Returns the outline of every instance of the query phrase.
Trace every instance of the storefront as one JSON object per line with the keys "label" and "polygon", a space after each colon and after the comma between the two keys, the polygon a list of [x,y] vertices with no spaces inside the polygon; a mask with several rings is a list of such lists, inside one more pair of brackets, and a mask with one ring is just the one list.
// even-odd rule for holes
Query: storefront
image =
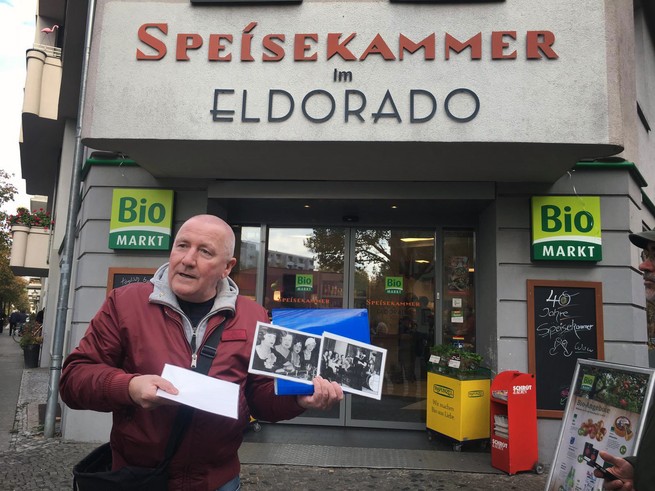
{"label": "storefront", "polygon": [[[106,294],[107,270],[113,267],[155,268],[166,260],[167,251],[111,249],[106,242],[113,188],[154,188],[174,191],[174,228],[196,213],[213,213],[236,228],[238,263],[232,275],[242,292],[269,308],[367,308],[372,343],[389,350],[385,375],[381,401],[351,396],[329,414],[306,414],[298,423],[425,430],[426,358],[431,345],[457,343],[480,353],[493,371],[528,369],[526,279],[533,278],[605,282],[605,318],[644,320],[636,256],[626,243],[627,230],[638,230],[651,219],[649,201],[642,198],[643,179],[635,165],[622,159],[606,160],[632,145],[624,137],[628,118],[620,109],[634,103],[634,90],[619,73],[628,62],[615,43],[614,29],[633,15],[590,0],[573,4],[566,0],[474,3],[336,2],[310,1],[280,5],[200,4],[182,0],[164,2],[101,1],[97,3],[81,138],[87,148],[116,153],[105,162],[88,154],[76,248],[73,306],[67,348],[74,347]],[[579,195],[599,196],[602,210],[603,260],[591,262],[535,262],[531,256],[531,197],[537,195]],[[617,326],[605,331],[607,359],[642,365],[648,356],[640,334]],[[73,423],[78,419],[64,417],[65,438],[97,438],[109,426]],[[541,449],[550,453],[558,420],[541,420]],[[298,275],[311,278],[311,289],[296,289]]]}

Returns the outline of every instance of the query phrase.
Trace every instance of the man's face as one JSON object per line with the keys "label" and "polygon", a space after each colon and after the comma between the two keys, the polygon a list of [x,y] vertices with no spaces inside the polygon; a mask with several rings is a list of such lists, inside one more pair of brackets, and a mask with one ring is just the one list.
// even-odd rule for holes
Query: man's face
{"label": "man's face", "polygon": [[646,296],[646,300],[650,302],[655,302],[655,242],[649,242],[648,247],[642,251],[641,255],[642,261],[639,266],[640,271],[642,271],[643,275]]}
{"label": "man's face", "polygon": [[198,303],[206,301],[214,297],[217,292],[217,283],[228,275],[235,264],[237,259],[229,257],[225,246],[226,234],[231,232],[225,223],[213,217],[195,217],[184,223],[176,237],[170,255],[168,276],[170,286],[175,295],[183,300]]}

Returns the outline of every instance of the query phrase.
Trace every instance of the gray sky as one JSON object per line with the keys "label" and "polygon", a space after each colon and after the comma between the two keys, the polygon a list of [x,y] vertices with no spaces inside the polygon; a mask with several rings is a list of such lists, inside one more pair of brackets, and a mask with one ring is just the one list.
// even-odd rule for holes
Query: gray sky
{"label": "gray sky", "polygon": [[15,175],[11,182],[17,187],[19,194],[14,203],[9,203],[2,208],[13,214],[17,206],[24,206],[29,207],[29,196],[25,194],[25,181],[21,179],[19,146],[20,126],[23,97],[23,91],[25,79],[26,51],[34,43],[36,0],[0,0],[0,149],[3,156],[0,168]]}

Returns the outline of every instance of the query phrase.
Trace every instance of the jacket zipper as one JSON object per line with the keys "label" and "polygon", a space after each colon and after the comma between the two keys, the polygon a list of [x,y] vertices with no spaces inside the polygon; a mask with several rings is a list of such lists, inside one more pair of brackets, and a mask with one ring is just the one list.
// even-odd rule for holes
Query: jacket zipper
{"label": "jacket zipper", "polygon": [[[196,326],[192,326],[191,350],[192,351],[190,368],[197,368],[197,360],[198,356],[197,352],[198,350],[196,346],[197,338],[196,336],[198,327]],[[177,322],[177,321],[168,311],[168,306],[165,310],[167,315],[173,320]],[[200,322],[202,322],[203,318]]]}
{"label": "jacket zipper", "polygon": [[191,345],[192,354],[191,359],[191,368],[196,368],[197,364],[197,355],[196,340],[197,326],[193,327],[192,326],[193,334],[192,332]]}

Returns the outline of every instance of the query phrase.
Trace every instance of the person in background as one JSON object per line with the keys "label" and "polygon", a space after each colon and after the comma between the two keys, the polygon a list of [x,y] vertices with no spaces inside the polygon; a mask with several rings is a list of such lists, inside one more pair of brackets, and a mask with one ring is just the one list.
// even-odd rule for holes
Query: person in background
{"label": "person in background", "polygon": [[9,335],[11,336],[16,328],[19,319],[20,313],[16,310],[10,314],[9,319]]}
{"label": "person in background", "polygon": [[3,332],[6,320],[6,315],[3,309],[1,312],[0,310],[0,334],[4,333]]}
{"label": "person in background", "polygon": [[169,490],[206,491],[235,491],[240,489],[238,450],[251,415],[259,420],[274,421],[293,418],[307,409],[328,409],[343,399],[342,388],[319,377],[313,379],[314,391],[312,395],[294,396],[275,396],[273,378],[247,373],[257,322],[269,322],[265,309],[247,297],[239,295],[239,288],[228,276],[236,262],[234,255],[235,235],[227,223],[213,215],[199,215],[186,220],[176,235],[167,264],[162,265],[149,283],[135,283],[113,290],[91,322],[86,333],[65,361],[60,382],[60,394],[63,402],[73,409],[84,409],[114,413],[110,439],[114,470],[127,466],[155,467],[163,460],[168,437],[179,408],[178,404],[156,395],[158,389],[171,394],[178,394],[178,388],[160,375],[166,363],[180,367],[192,367],[208,336],[225,321],[224,332],[207,376],[239,384],[238,420],[198,410],[194,411],[190,424],[169,466]]}
{"label": "person in background", "polygon": [[40,325],[44,324],[43,323],[44,313],[44,309],[42,309],[38,311],[35,317],[35,322],[36,322]]}
{"label": "person in background", "polygon": [[[602,450],[599,455],[603,460],[613,466],[610,471],[621,480],[604,481],[603,489],[626,491],[655,491],[655,465],[653,465],[653,456],[655,456],[655,411],[651,404],[647,414],[641,440],[635,456],[623,458],[616,457]],[[641,262],[638,266],[643,275],[646,296],[646,300],[655,300],[655,230],[634,234],[629,234],[629,239],[633,244],[642,249],[641,256]],[[602,477],[601,472],[594,470],[596,477]]]}

